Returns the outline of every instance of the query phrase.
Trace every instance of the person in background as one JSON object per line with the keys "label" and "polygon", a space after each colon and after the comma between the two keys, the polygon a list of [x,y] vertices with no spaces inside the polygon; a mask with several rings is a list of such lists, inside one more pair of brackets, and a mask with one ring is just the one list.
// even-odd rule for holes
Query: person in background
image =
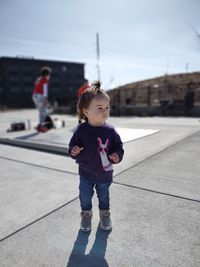
{"label": "person in background", "polygon": [[92,198],[94,193],[94,189],[96,190],[99,203],[100,223],[101,230],[112,230],[112,224],[110,216],[110,206],[109,189],[113,179],[113,164],[117,164],[122,160],[124,152],[121,138],[114,128],[114,127],[106,123],[109,116],[110,108],[110,98],[104,90],[100,88],[100,82],[94,81],[91,86],[84,91],[80,97],[77,106],[80,121],[84,120],[84,122],[78,125],[69,143],[69,153],[73,159],[75,159],[79,166],[80,183],[79,186],[79,194],[81,210],[81,224],[80,229],[83,231],[91,231],[92,207]]}
{"label": "person in background", "polygon": [[42,132],[46,132],[47,130],[44,124],[45,120],[46,116],[47,118],[47,114],[48,94],[48,86],[50,77],[52,70],[48,67],[46,66],[41,68],[41,76],[37,78],[35,82],[34,87],[32,98],[36,108],[38,109],[39,115],[39,123],[37,127],[36,126],[37,131]]}
{"label": "person in background", "polygon": [[84,79],[84,83],[83,84],[79,89],[77,93],[77,97],[80,98],[80,97],[85,90],[90,87],[89,84],[88,80],[86,79]]}
{"label": "person in background", "polygon": [[194,84],[195,83],[191,82],[187,84],[187,90],[184,97],[184,113],[187,117],[189,111],[193,108],[194,104]]}

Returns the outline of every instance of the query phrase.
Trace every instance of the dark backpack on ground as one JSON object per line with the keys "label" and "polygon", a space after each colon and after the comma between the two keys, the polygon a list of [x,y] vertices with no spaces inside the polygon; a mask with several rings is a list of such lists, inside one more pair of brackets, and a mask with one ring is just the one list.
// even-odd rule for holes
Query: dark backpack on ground
{"label": "dark backpack on ground", "polygon": [[43,126],[50,130],[51,129],[54,127],[53,121],[49,115],[47,115],[44,122],[42,124]]}

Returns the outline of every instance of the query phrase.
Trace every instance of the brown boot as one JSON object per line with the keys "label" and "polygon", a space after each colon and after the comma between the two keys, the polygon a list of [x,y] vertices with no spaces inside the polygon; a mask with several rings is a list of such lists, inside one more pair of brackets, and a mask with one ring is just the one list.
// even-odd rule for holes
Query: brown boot
{"label": "brown boot", "polygon": [[81,230],[86,232],[91,230],[91,224],[92,214],[92,210],[88,210],[84,211],[81,211],[81,223],[80,228]]}
{"label": "brown boot", "polygon": [[112,222],[110,216],[110,211],[108,210],[100,210],[100,228],[103,230],[108,231],[112,229]]}

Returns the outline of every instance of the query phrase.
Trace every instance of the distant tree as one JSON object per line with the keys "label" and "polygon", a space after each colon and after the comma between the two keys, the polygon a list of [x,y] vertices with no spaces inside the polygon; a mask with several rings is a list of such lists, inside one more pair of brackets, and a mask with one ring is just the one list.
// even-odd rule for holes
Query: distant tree
{"label": "distant tree", "polygon": [[200,45],[200,33],[192,24],[191,27],[193,30],[199,42]]}

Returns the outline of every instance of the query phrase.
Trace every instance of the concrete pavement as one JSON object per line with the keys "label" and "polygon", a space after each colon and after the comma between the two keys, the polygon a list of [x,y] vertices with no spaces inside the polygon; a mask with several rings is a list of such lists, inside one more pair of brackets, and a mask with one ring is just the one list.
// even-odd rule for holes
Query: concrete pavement
{"label": "concrete pavement", "polygon": [[[190,118],[161,118],[157,117],[147,118],[130,117],[124,118],[110,118],[110,122],[117,127],[132,129],[149,129],[157,131],[153,134],[140,138],[135,139],[124,144],[125,152],[124,160],[115,169],[114,183],[111,188],[111,208],[113,224],[113,231],[106,233],[98,229],[99,218],[96,197],[94,197],[94,207],[93,228],[91,233],[81,233],[79,229],[80,219],[79,215],[78,184],[77,167],[73,160],[61,153],[56,153],[52,148],[60,146],[66,150],[68,140],[77,121],[77,117],[60,115],[55,117],[66,121],[66,128],[54,130],[46,134],[35,135],[33,127],[37,121],[37,114],[35,110],[0,113],[0,134],[1,140],[5,139],[14,140],[19,137],[25,143],[30,141],[36,144],[34,150],[10,145],[0,144],[0,162],[1,166],[0,191],[0,267],[24,266],[28,267],[53,266],[57,267],[68,266],[102,266],[120,267],[169,266],[200,266],[200,199],[199,195],[200,189],[200,148],[199,144],[200,134],[200,123],[198,119]],[[22,132],[6,133],[9,123],[17,118],[23,120],[31,119],[32,129]],[[37,150],[40,143],[48,146],[53,150],[48,153]]]}

